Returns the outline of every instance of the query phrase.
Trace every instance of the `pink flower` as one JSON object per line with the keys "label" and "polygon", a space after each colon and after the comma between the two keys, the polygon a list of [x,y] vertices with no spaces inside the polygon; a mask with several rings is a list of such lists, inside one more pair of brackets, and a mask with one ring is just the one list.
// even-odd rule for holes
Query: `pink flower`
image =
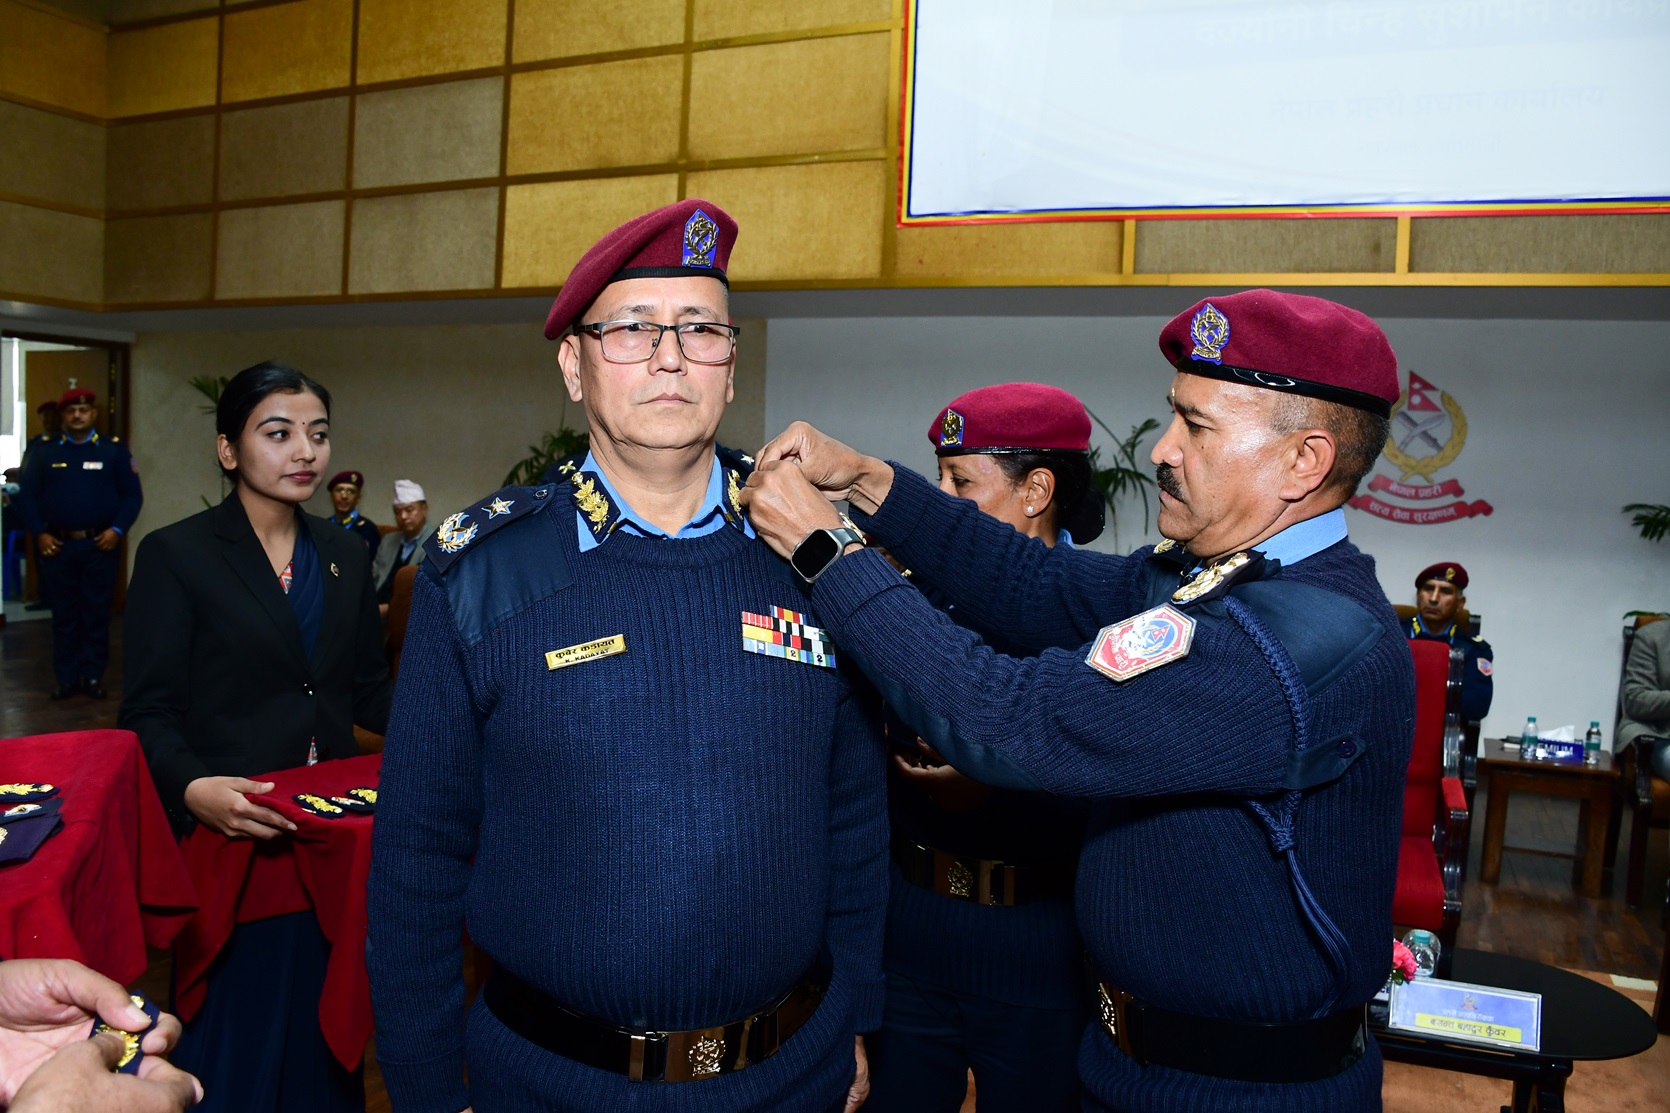
{"label": "pink flower", "polygon": [[1392,946],[1392,980],[1397,984],[1402,984],[1415,978],[1418,969],[1415,957],[1409,948],[1400,941],[1394,940]]}

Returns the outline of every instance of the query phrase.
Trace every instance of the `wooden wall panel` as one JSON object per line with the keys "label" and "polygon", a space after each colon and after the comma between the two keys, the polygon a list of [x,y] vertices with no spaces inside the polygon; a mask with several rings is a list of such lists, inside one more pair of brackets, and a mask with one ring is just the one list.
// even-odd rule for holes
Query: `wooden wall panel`
{"label": "wooden wall panel", "polygon": [[50,300],[97,304],[104,300],[103,252],[104,225],[97,219],[30,206],[0,201],[0,292]]}
{"label": "wooden wall panel", "polygon": [[113,171],[109,176],[107,207],[112,210],[134,210],[209,203],[213,198],[215,121],[212,115],[197,115],[113,126],[108,129],[109,164]]}
{"label": "wooden wall panel", "polygon": [[1626,215],[1497,217],[1454,217],[1411,221],[1411,266],[1412,270],[1451,273],[1481,272],[1584,273],[1670,273],[1670,215]]}
{"label": "wooden wall panel", "polygon": [[509,119],[507,171],[510,175],[669,163],[678,157],[682,91],[682,60],[674,55],[522,73],[512,77]]}
{"label": "wooden wall panel", "polygon": [[330,295],[341,293],[345,204],[341,200],[302,204],[229,210],[220,214],[217,244],[216,297],[228,299],[246,299]]}
{"label": "wooden wall panel", "polygon": [[516,0],[512,59],[518,63],[675,44],[684,41],[685,0],[526,0]]}
{"label": "wooden wall panel", "polygon": [[353,178],[356,188],[363,188],[496,177],[499,170],[504,81],[499,76],[460,82],[449,82],[360,95],[356,106]]}
{"label": "wooden wall panel", "polygon": [[1390,272],[1394,269],[1396,220],[1340,218],[1293,219],[1165,220],[1142,222],[1136,235],[1135,260],[1138,273]]}
{"label": "wooden wall panel", "polygon": [[212,213],[120,219],[106,221],[105,252],[105,301],[110,304],[139,304],[204,301],[210,296],[211,272]]}
{"label": "wooden wall panel", "polygon": [[[106,130],[96,124],[0,99],[0,137],[4,137],[0,157],[0,192],[96,210],[104,206],[106,154]],[[7,249],[0,242],[0,253]]]}
{"label": "wooden wall panel", "polygon": [[648,176],[528,184],[508,187],[506,201],[502,285],[508,288],[560,286],[585,250],[613,228],[631,218],[678,200],[678,180],[674,173]]}
{"label": "wooden wall panel", "polygon": [[474,189],[380,197],[355,201],[352,216],[349,293],[390,293],[414,291],[479,289],[493,286],[499,189],[495,188]]}
{"label": "wooden wall panel", "polygon": [[508,9],[507,0],[360,0],[358,82],[367,84],[496,66],[504,63]]}
{"label": "wooden wall panel", "polygon": [[106,0],[104,5],[111,23],[116,24],[153,19],[160,17],[213,9],[221,6],[216,0]]}
{"label": "wooden wall panel", "polygon": [[107,71],[105,34],[96,26],[49,10],[7,0],[0,0],[0,92],[92,116],[103,116],[107,110]]}
{"label": "wooden wall panel", "polygon": [[227,112],[222,115],[220,196],[232,200],[262,197],[278,197],[342,190],[347,181],[348,97],[337,97]]}
{"label": "wooden wall panel", "polygon": [[[721,159],[880,148],[885,145],[888,114],[888,76],[892,61],[887,33],[797,41],[696,53],[691,62],[689,152],[692,159]],[[808,75],[817,74],[818,94],[807,96]]]}
{"label": "wooden wall panel", "polygon": [[112,33],[109,37],[109,115],[115,118],[213,105],[216,100],[219,40],[219,19],[207,18]]}
{"label": "wooden wall panel", "polygon": [[814,3],[800,2],[761,2],[757,0],[695,0],[694,35],[697,40],[811,29],[821,27],[890,19],[892,15],[890,0],[818,0]]}
{"label": "wooden wall panel", "polygon": [[979,276],[1034,276],[1118,274],[1121,266],[1122,222],[1087,223],[1033,223],[1002,225],[924,226],[901,228],[896,233],[895,274],[908,277],[951,278]]}
{"label": "wooden wall panel", "polygon": [[294,0],[285,3],[230,13],[225,16],[224,69],[221,86],[223,99],[232,102],[290,95],[347,86],[351,71],[353,0]]}
{"label": "wooden wall panel", "polygon": [[728,274],[738,281],[774,281],[798,279],[862,279],[879,277],[881,268],[881,225],[888,199],[889,167],[883,160],[703,171],[687,175],[686,195],[712,199],[736,218],[741,229]]}

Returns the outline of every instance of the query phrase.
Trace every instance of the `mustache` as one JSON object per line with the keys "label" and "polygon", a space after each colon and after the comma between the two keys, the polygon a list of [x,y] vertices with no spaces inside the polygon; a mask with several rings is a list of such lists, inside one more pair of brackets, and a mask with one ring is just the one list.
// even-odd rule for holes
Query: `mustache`
{"label": "mustache", "polygon": [[1184,501],[1181,489],[1172,466],[1164,463],[1157,465],[1155,474],[1157,487],[1171,497],[1179,501]]}

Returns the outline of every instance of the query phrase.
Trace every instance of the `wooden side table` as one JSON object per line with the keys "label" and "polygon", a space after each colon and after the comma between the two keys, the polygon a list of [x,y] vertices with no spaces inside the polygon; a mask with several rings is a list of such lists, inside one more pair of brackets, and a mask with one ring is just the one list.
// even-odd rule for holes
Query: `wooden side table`
{"label": "wooden side table", "polygon": [[[1600,751],[1595,764],[1521,759],[1515,740],[1484,739],[1478,765],[1479,776],[1489,784],[1483,862],[1479,880],[1490,885],[1498,882],[1504,849],[1574,858],[1581,864],[1581,885],[1584,895],[1598,899],[1602,894],[1606,833],[1615,803],[1616,772],[1610,752]],[[1514,791],[1579,799],[1581,803],[1577,852],[1570,854],[1541,848],[1503,846],[1509,798]]]}

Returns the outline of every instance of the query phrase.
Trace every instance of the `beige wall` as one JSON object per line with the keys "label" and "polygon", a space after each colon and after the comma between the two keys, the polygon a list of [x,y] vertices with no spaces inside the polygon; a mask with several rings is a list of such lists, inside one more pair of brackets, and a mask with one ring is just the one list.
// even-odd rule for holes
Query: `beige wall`
{"label": "beige wall", "polygon": [[[583,428],[584,416],[566,397],[555,363],[555,345],[543,339],[540,321],[520,325],[336,328],[286,330],[146,333],[133,344],[131,439],[147,498],[134,538],[204,509],[203,498],[218,501],[223,491],[213,457],[214,419],[197,411],[204,398],[188,385],[194,377],[228,375],[269,357],[289,362],[325,385],[333,393],[332,470],[357,469],[366,474],[365,510],[375,522],[390,523],[390,490],[396,478],[412,478],[425,487],[433,521],[499,488],[506,472],[544,432],[564,423]],[[764,438],[764,321],[742,321],[744,340],[739,352],[736,397],[719,432],[722,442],[753,450]],[[328,500],[320,494],[308,508],[315,513],[329,513]]]}
{"label": "beige wall", "polygon": [[204,0],[76,0],[110,27],[21,0],[0,0],[0,297],[101,309],[553,292],[590,241],[625,219],[682,197],[702,196],[727,208],[743,226],[729,272],[740,288],[1201,284],[1202,275],[1241,285],[1670,285],[1670,215],[1196,220],[897,227],[903,0],[300,0],[219,6]]}

